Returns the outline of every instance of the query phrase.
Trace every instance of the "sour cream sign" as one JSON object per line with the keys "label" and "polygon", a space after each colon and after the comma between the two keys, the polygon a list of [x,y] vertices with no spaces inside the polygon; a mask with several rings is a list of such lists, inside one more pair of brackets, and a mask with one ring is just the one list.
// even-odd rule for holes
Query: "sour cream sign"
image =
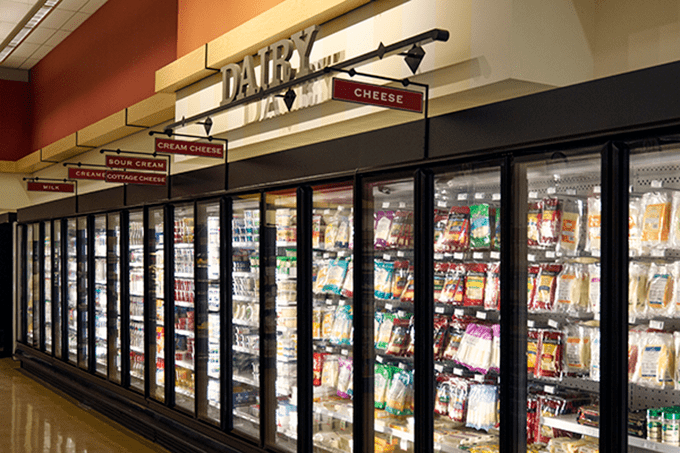
{"label": "sour cream sign", "polygon": [[157,153],[170,154],[179,154],[201,157],[224,158],[224,144],[203,143],[183,141],[159,138],[155,138],[155,150]]}
{"label": "sour cream sign", "polygon": [[106,155],[106,166],[111,168],[137,170],[167,172],[167,161],[164,159],[138,158],[125,157]]}

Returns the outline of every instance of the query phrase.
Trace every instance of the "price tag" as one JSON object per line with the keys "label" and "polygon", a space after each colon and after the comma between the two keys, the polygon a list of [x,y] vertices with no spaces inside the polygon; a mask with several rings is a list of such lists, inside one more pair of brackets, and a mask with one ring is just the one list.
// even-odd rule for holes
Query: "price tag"
{"label": "price tag", "polygon": [[538,192],[536,191],[531,191],[528,193],[528,197],[531,199],[535,199],[538,198]]}
{"label": "price tag", "polygon": [[447,203],[444,201],[438,201],[437,203],[437,207],[444,208],[448,207],[447,206]]}
{"label": "price tag", "polygon": [[444,259],[444,255],[440,253],[435,253],[434,255],[434,259],[437,260],[442,260]]}
{"label": "price tag", "polygon": [[654,188],[662,188],[663,184],[662,181],[658,180],[652,180],[651,183],[651,187]]}
{"label": "price tag", "polygon": [[388,311],[393,309],[393,305],[388,303],[389,304],[385,304],[385,309],[388,310]]}
{"label": "price tag", "polygon": [[491,253],[490,251],[490,256],[492,259],[499,260],[501,259],[501,255],[500,252],[496,251],[492,251]]}
{"label": "price tag", "polygon": [[547,194],[548,194],[552,195],[556,193],[556,188],[554,187],[549,187],[547,190]]}
{"label": "price tag", "polygon": [[628,324],[635,324],[636,320],[636,317],[634,316],[629,316],[628,322],[630,323]]}
{"label": "price tag", "polygon": [[403,370],[407,370],[408,368],[408,367],[405,363],[401,362],[400,362],[398,366],[399,368]]}
{"label": "price tag", "polygon": [[479,319],[486,319],[487,317],[487,313],[485,312],[479,311],[476,313],[476,317]]}
{"label": "price tag", "polygon": [[331,214],[331,210],[329,209],[325,209],[323,212],[324,215],[329,215]]}
{"label": "price tag", "polygon": [[407,439],[403,439],[403,437],[400,441],[400,448],[403,450],[408,451],[409,449],[409,442]]}
{"label": "price tag", "polygon": [[556,321],[551,319],[549,320],[548,321],[548,325],[553,328],[558,329],[559,327],[559,323]]}
{"label": "price tag", "polygon": [[577,194],[575,193],[577,193],[575,189],[567,189],[567,192],[566,190],[567,195],[571,195],[573,196]]}
{"label": "price tag", "polygon": [[601,251],[599,250],[592,250],[592,256],[596,257],[600,257],[601,255]]}
{"label": "price tag", "polygon": [[536,261],[536,256],[533,254],[528,254],[527,257],[528,261]]}
{"label": "price tag", "polygon": [[659,330],[663,330],[664,328],[664,321],[652,320],[650,322],[650,328]]}
{"label": "price tag", "polygon": [[397,313],[397,315],[401,318],[405,317],[406,316],[406,312],[402,310],[399,310]]}
{"label": "price tag", "polygon": [[464,258],[464,253],[457,252],[459,253],[453,253],[454,259],[459,260],[463,260]]}
{"label": "price tag", "polygon": [[551,259],[556,257],[556,255],[555,251],[546,251],[546,258],[551,258]]}
{"label": "price tag", "polygon": [[494,201],[498,201],[501,200],[501,194],[499,193],[494,193],[492,196],[492,200]]}
{"label": "price tag", "polygon": [[376,361],[379,363],[383,363],[384,361],[383,357],[378,355],[377,357],[376,355]]}
{"label": "price tag", "polygon": [[348,251],[341,251],[337,253],[338,258],[339,257],[343,257],[347,256]]}
{"label": "price tag", "polygon": [[476,200],[480,200],[484,198],[485,197],[485,193],[475,193],[475,198]]}
{"label": "price tag", "polygon": [[533,328],[534,328],[536,324],[534,320],[528,320],[527,323],[528,327]]}
{"label": "price tag", "polygon": [[328,352],[332,352],[331,353],[334,351],[332,347],[328,346],[324,349]]}
{"label": "price tag", "polygon": [[444,314],[445,312],[445,308],[440,306],[441,307],[435,307],[434,311],[438,314]]}
{"label": "price tag", "polygon": [[401,258],[405,257],[405,253],[402,251],[398,251],[397,254],[397,256]]}
{"label": "price tag", "polygon": [[337,208],[338,212],[340,212],[344,210],[346,208],[343,206],[338,206]]}
{"label": "price tag", "polygon": [[650,254],[651,254],[652,257],[663,257],[664,255],[664,250],[660,249],[653,249]]}
{"label": "price tag", "polygon": [[600,313],[599,312],[594,314],[594,320],[599,321],[600,321],[601,317]]}
{"label": "price tag", "polygon": [[457,200],[460,201],[464,201],[468,199],[468,194],[466,193],[461,193],[457,195]]}
{"label": "price tag", "polygon": [[390,255],[386,254],[383,255],[383,260],[388,261],[389,261],[393,258]]}
{"label": "price tag", "polygon": [[484,258],[484,256],[482,252],[474,252],[473,255],[473,259],[478,260],[483,260]]}
{"label": "price tag", "polygon": [[326,259],[330,258],[330,253],[324,253],[323,256],[324,259]]}
{"label": "price tag", "polygon": [[462,309],[455,309],[454,312],[455,316],[459,316],[460,317],[465,316],[465,311]]}
{"label": "price tag", "polygon": [[347,356],[349,355],[349,351],[346,349],[342,349],[341,352],[342,355]]}
{"label": "price tag", "polygon": [[382,208],[385,209],[390,207],[390,202],[383,202],[382,204]]}
{"label": "price tag", "polygon": [[601,186],[598,185],[593,187],[593,193],[596,194],[600,194],[601,192]]}
{"label": "price tag", "polygon": [[454,368],[453,370],[453,374],[460,376],[463,376],[464,372],[461,368]]}
{"label": "price tag", "polygon": [[556,390],[555,386],[547,385],[545,386],[544,387],[544,391],[547,393],[551,394],[555,394],[555,390]]}
{"label": "price tag", "polygon": [[485,376],[481,374],[475,374],[473,379],[478,382],[483,383],[484,381]]}
{"label": "price tag", "polygon": [[333,305],[333,300],[331,299],[326,299],[326,301],[325,301],[327,305]]}
{"label": "price tag", "polygon": [[440,364],[435,364],[434,366],[435,370],[441,373],[444,371],[444,366]]}

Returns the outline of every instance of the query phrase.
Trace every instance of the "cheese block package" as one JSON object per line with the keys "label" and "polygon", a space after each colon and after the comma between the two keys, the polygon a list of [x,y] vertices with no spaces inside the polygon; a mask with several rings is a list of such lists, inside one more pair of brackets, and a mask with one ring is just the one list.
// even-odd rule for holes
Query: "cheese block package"
{"label": "cheese block package", "polygon": [[537,359],[538,355],[538,351],[540,340],[540,330],[531,328],[528,329],[527,352],[527,372],[529,376],[533,376],[536,368]]}
{"label": "cheese block package", "polygon": [[389,234],[388,235],[386,247],[389,248],[395,248],[399,246],[400,240],[403,244],[404,238],[407,234],[407,230],[408,214],[406,211],[397,211],[392,221]]}
{"label": "cheese block package", "polygon": [[661,264],[652,263],[649,268],[646,303],[646,310],[648,315],[652,317],[657,316],[670,316],[674,313],[673,294],[673,277],[668,266]]}
{"label": "cheese block package", "polygon": [[677,261],[669,265],[671,274],[673,280],[672,311],[674,317],[680,317],[680,261]]}
{"label": "cheese block package", "polygon": [[454,360],[457,355],[462,339],[468,326],[473,319],[469,317],[461,317],[453,316],[449,324],[446,339],[446,347],[443,353],[443,358],[447,360]]}
{"label": "cheese block package", "polygon": [[588,277],[584,265],[571,263],[565,265],[557,278],[557,283],[555,301],[555,309],[556,311],[574,314],[584,313],[588,311]]}
{"label": "cheese block package", "polygon": [[539,245],[545,247],[551,247],[555,245],[560,238],[560,234],[562,211],[562,206],[560,200],[557,198],[547,197],[542,200],[542,209],[539,221]]}
{"label": "cheese block package", "polygon": [[387,240],[388,240],[393,218],[394,218],[394,211],[379,211],[375,213],[374,240],[374,247],[377,249],[384,249],[387,245]]}
{"label": "cheese block package", "polygon": [[500,324],[494,324],[492,327],[493,338],[492,343],[492,350],[490,370],[496,372],[500,372]]}
{"label": "cheese block package", "polygon": [[497,406],[498,394],[498,389],[496,385],[476,384],[470,386],[468,401],[468,407],[466,421],[466,426],[476,429],[488,431],[496,426],[498,419],[498,410]]}
{"label": "cheese block package", "polygon": [[322,215],[314,215],[312,223],[312,247],[317,249],[324,248],[324,237],[325,223]]}
{"label": "cheese block package", "polygon": [[677,331],[673,333],[673,337],[675,357],[673,379],[674,384],[673,386],[675,390],[680,390],[680,332]]}
{"label": "cheese block package", "polygon": [[445,284],[446,277],[446,273],[449,267],[449,263],[436,262],[434,266],[434,279],[433,290],[434,288],[433,296],[435,301],[441,299],[441,294]]}
{"label": "cheese block package", "polygon": [[396,369],[391,380],[387,391],[385,409],[389,414],[400,416],[413,414],[413,395],[414,391],[413,384],[413,372],[409,370]]}
{"label": "cheese block package", "polygon": [[536,265],[533,265],[528,268],[527,279],[527,304],[529,311],[534,311],[534,299],[536,294],[537,284],[537,279],[540,272],[540,266]]}
{"label": "cheese block package", "polygon": [[479,324],[469,324],[466,329],[454,360],[458,363],[473,371],[485,374],[489,371],[491,363],[493,340],[493,332],[491,326]]}
{"label": "cheese block package", "polygon": [[601,268],[599,263],[588,265],[588,276],[589,284],[588,291],[589,311],[596,314],[600,314],[600,288]]}
{"label": "cheese block package", "polygon": [[396,367],[385,364],[376,363],[374,369],[375,367],[375,403],[374,401],[375,408],[384,409],[386,402],[387,389],[391,380]]}
{"label": "cheese block package", "polygon": [[500,310],[500,262],[489,263],[487,270],[486,285],[484,293],[484,308],[487,310]]}
{"label": "cheese block package", "polygon": [[628,378],[629,382],[632,382],[637,366],[639,355],[640,334],[639,330],[633,328],[629,330],[628,339]]}
{"label": "cheese block package", "polygon": [[393,268],[393,277],[391,291],[392,298],[397,299],[401,299],[403,293],[406,287],[408,278],[408,273],[409,261],[395,261]]}
{"label": "cheese block package", "polygon": [[590,379],[594,381],[599,382],[601,374],[600,371],[601,341],[600,328],[596,329],[590,329],[590,342],[591,346],[590,365]]}
{"label": "cheese block package", "polygon": [[536,363],[536,368],[534,373],[536,377],[561,378],[564,370],[564,333],[557,330],[546,329],[541,331]]}
{"label": "cheese block package", "polygon": [[670,227],[671,202],[669,194],[664,192],[650,192],[644,194],[641,201],[643,214],[642,227],[642,246],[644,250],[663,250],[667,245]]}
{"label": "cheese block package", "polygon": [[566,371],[567,375],[576,376],[585,375],[589,374],[590,360],[590,333],[587,327],[579,324],[568,324],[566,328],[566,352],[565,356],[566,362]]}
{"label": "cheese block package", "polygon": [[540,236],[540,232],[539,227],[541,222],[541,218],[542,202],[530,202],[528,206],[527,219],[527,229],[528,245],[534,247],[539,245]]}
{"label": "cheese block package", "polygon": [[486,284],[486,279],[487,265],[480,263],[472,263],[467,265],[467,270],[465,278],[465,283],[464,306],[484,306],[484,292]]}
{"label": "cheese block package", "polygon": [[449,398],[448,415],[451,420],[458,423],[464,423],[466,420],[469,398],[468,400],[470,386],[467,380],[460,378],[450,378],[449,381],[450,387],[449,392]]}
{"label": "cheese block package", "polygon": [[392,299],[392,286],[394,271],[394,262],[375,259],[374,266],[375,279],[374,283],[375,291],[375,297],[379,299]]}
{"label": "cheese block package", "polygon": [[639,385],[654,388],[673,388],[674,374],[675,367],[674,362],[675,357],[674,350],[674,342],[672,334],[661,332],[642,332],[639,334],[638,355],[638,360],[632,381]]}
{"label": "cheese block package", "polygon": [[492,225],[491,210],[489,204],[479,204],[470,207],[470,248],[475,249],[487,249],[491,247]]}
{"label": "cheese block package", "polygon": [[493,210],[494,220],[494,233],[492,239],[492,250],[500,250],[501,242],[501,230],[500,215],[501,211],[500,207]]}
{"label": "cheese block package", "polygon": [[672,208],[670,230],[669,244],[673,249],[680,250],[680,192],[673,192],[672,197]]}
{"label": "cheese block package", "polygon": [[601,199],[599,194],[595,194],[587,199],[587,226],[586,245],[585,250],[598,257],[601,249]]}
{"label": "cheese block package", "polygon": [[447,342],[447,333],[449,329],[449,319],[444,316],[436,315],[434,320],[433,335],[433,351],[435,360],[440,360],[443,356]]}
{"label": "cheese block package", "polygon": [[327,294],[333,294],[340,295],[347,271],[349,260],[341,258],[337,258],[331,262],[331,263],[323,289],[323,292]]}
{"label": "cheese block package", "polygon": [[629,302],[629,316],[644,317],[647,315],[647,305],[646,301],[648,289],[648,282],[649,266],[643,263],[631,262],[629,265],[629,288],[628,292]]}
{"label": "cheese block package", "polygon": [[338,360],[339,364],[339,368],[337,390],[337,395],[346,399],[351,398],[353,394],[353,362],[351,358],[340,357]]}
{"label": "cheese block package", "polygon": [[639,256],[643,254],[642,241],[642,211],[641,207],[642,203],[640,199],[635,199],[631,198],[629,202],[629,251],[632,256]]}
{"label": "cheese block package", "polygon": [[552,311],[554,307],[555,293],[558,273],[559,274],[563,267],[559,264],[551,264],[549,265],[542,265],[536,280],[536,286],[531,308],[534,311]]}
{"label": "cheese block package", "polygon": [[462,206],[454,206],[450,208],[446,230],[445,229],[443,244],[445,250],[450,252],[455,251],[463,251],[467,250],[470,242],[470,207]]}
{"label": "cheese block package", "polygon": [[463,303],[465,290],[465,279],[466,271],[464,265],[460,264],[451,264],[448,268],[445,278],[444,287],[443,286],[438,302],[455,305],[462,305]]}
{"label": "cheese block package", "polygon": [[435,401],[434,412],[439,415],[446,416],[448,415],[448,410],[450,398],[450,387],[449,376],[441,374],[437,376],[437,382],[435,396]]}
{"label": "cheese block package", "polygon": [[562,204],[563,208],[561,224],[561,230],[557,250],[562,255],[573,256],[577,255],[581,247],[583,220],[585,208],[583,200],[575,199],[565,199]]}

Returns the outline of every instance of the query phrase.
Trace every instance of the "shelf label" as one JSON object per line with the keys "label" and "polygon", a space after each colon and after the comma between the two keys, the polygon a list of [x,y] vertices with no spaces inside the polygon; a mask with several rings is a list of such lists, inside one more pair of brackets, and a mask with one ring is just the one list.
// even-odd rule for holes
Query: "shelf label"
{"label": "shelf label", "polygon": [[652,320],[650,322],[650,328],[654,329],[663,330],[664,328],[664,321]]}
{"label": "shelf label", "polygon": [[441,307],[435,307],[435,313],[442,314],[446,313],[445,312],[445,308],[440,306]]}
{"label": "shelf label", "polygon": [[393,309],[393,305],[389,303],[385,304],[385,309],[387,310],[391,310]]}
{"label": "shelf label", "polygon": [[435,364],[434,366],[435,370],[441,373],[444,371],[444,366],[440,364]]}
{"label": "shelf label", "polygon": [[385,209],[389,208],[390,206],[390,202],[383,202],[382,204],[382,208]]}
{"label": "shelf label", "polygon": [[435,253],[434,255],[434,259],[437,260],[442,260],[444,259],[444,255],[440,253]]}
{"label": "shelf label", "polygon": [[475,198],[476,200],[480,200],[484,198],[485,197],[485,193],[475,193]]}
{"label": "shelf label", "polygon": [[383,357],[381,356],[376,356],[376,360],[377,362],[382,364],[384,361]]}
{"label": "shelf label", "polygon": [[483,383],[484,381],[485,376],[481,374],[475,374],[473,378],[474,380],[478,382]]}
{"label": "shelf label", "polygon": [[341,352],[342,355],[347,356],[349,355],[349,351],[346,349],[342,349]]}
{"label": "shelf label", "polygon": [[400,202],[398,206],[400,208],[406,208],[406,203],[404,202]]}
{"label": "shelf label", "polygon": [[566,190],[567,195],[570,195],[575,196],[577,193],[575,189],[567,189],[567,192]]}
{"label": "shelf label", "polygon": [[628,320],[629,324],[635,324],[636,320],[636,318],[633,314],[631,317],[630,315]]}
{"label": "shelf label", "polygon": [[458,252],[456,253],[454,253],[453,256],[455,260],[463,260],[464,258],[464,253]]}
{"label": "shelf label", "polygon": [[155,149],[156,153],[171,154],[178,154],[204,157],[223,158],[225,146],[224,144],[220,144],[192,142],[159,138],[155,138]]}
{"label": "shelf label", "polygon": [[405,253],[402,251],[398,251],[397,254],[397,256],[401,258],[405,257]]}
{"label": "shelf label", "polygon": [[444,201],[438,201],[437,203],[437,207],[444,208],[448,207],[447,206],[447,203]]}
{"label": "shelf label", "polygon": [[383,256],[383,260],[388,261],[389,261],[393,258],[388,254],[384,254]]}
{"label": "shelf label", "polygon": [[652,180],[651,183],[651,187],[654,188],[662,188],[663,186],[663,185],[662,181],[658,180]]}
{"label": "shelf label", "polygon": [[527,322],[527,326],[530,328],[534,328],[536,325],[535,321],[533,320],[528,320]]}
{"label": "shelf label", "polygon": [[550,258],[553,259],[557,256],[556,255],[555,251],[546,251],[546,258]]}
{"label": "shelf label", "polygon": [[462,309],[455,309],[454,312],[455,316],[459,316],[460,317],[465,316],[465,311]]}
{"label": "shelf label", "polygon": [[652,251],[651,249],[650,255],[653,257],[664,257],[664,250],[662,249],[653,249]]}
{"label": "shelf label", "polygon": [[401,362],[398,365],[399,368],[403,370],[407,370],[408,368],[408,367],[405,363]]}
{"label": "shelf label", "polygon": [[547,194],[552,195],[556,194],[556,187],[549,187],[547,190]]}
{"label": "shelf label", "polygon": [[496,251],[492,251],[491,253],[490,251],[490,256],[492,259],[499,260],[501,259],[501,255],[500,252]]}
{"label": "shelf label", "polygon": [[459,368],[454,368],[453,370],[453,374],[460,376],[463,376],[464,372],[463,369]]}
{"label": "shelf label", "polygon": [[323,211],[323,215],[329,215],[331,214],[331,210],[330,209],[326,209]]}
{"label": "shelf label", "polygon": [[487,317],[487,313],[485,312],[479,311],[476,313],[476,317],[479,319],[486,319]]}
{"label": "shelf label", "polygon": [[593,193],[596,194],[600,194],[601,192],[601,186],[597,185],[593,187]]}
{"label": "shelf label", "polygon": [[528,193],[528,197],[531,199],[535,199],[538,198],[538,192],[536,191],[531,191]]}
{"label": "shelf label", "polygon": [[474,252],[473,255],[473,259],[478,260],[483,260],[484,258],[484,254],[481,252]]}
{"label": "shelf label", "polygon": [[560,328],[559,327],[559,323],[556,321],[551,319],[549,320],[548,321],[548,325],[553,328],[556,329]]}
{"label": "shelf label", "polygon": [[468,199],[468,194],[466,193],[461,193],[457,195],[457,200],[460,201],[464,201]]}
{"label": "shelf label", "polygon": [[500,201],[501,199],[501,194],[499,193],[494,193],[492,196],[492,200],[495,201]]}
{"label": "shelf label", "polygon": [[528,254],[527,257],[528,261],[536,261],[536,256],[533,254]]}
{"label": "shelf label", "polygon": [[555,386],[550,385],[546,385],[545,387],[544,385],[544,391],[547,393],[551,394],[555,394],[556,389]]}

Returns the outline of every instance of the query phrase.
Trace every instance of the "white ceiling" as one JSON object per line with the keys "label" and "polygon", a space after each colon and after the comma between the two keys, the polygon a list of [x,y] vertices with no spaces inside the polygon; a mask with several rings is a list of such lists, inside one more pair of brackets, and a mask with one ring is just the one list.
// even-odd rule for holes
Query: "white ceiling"
{"label": "white ceiling", "polygon": [[[26,70],[31,68],[80,25],[108,0],[61,0],[54,10],[46,17],[4,62],[0,63],[0,67],[22,69]],[[4,41],[14,28],[28,13],[38,0],[0,0],[0,42]]]}

